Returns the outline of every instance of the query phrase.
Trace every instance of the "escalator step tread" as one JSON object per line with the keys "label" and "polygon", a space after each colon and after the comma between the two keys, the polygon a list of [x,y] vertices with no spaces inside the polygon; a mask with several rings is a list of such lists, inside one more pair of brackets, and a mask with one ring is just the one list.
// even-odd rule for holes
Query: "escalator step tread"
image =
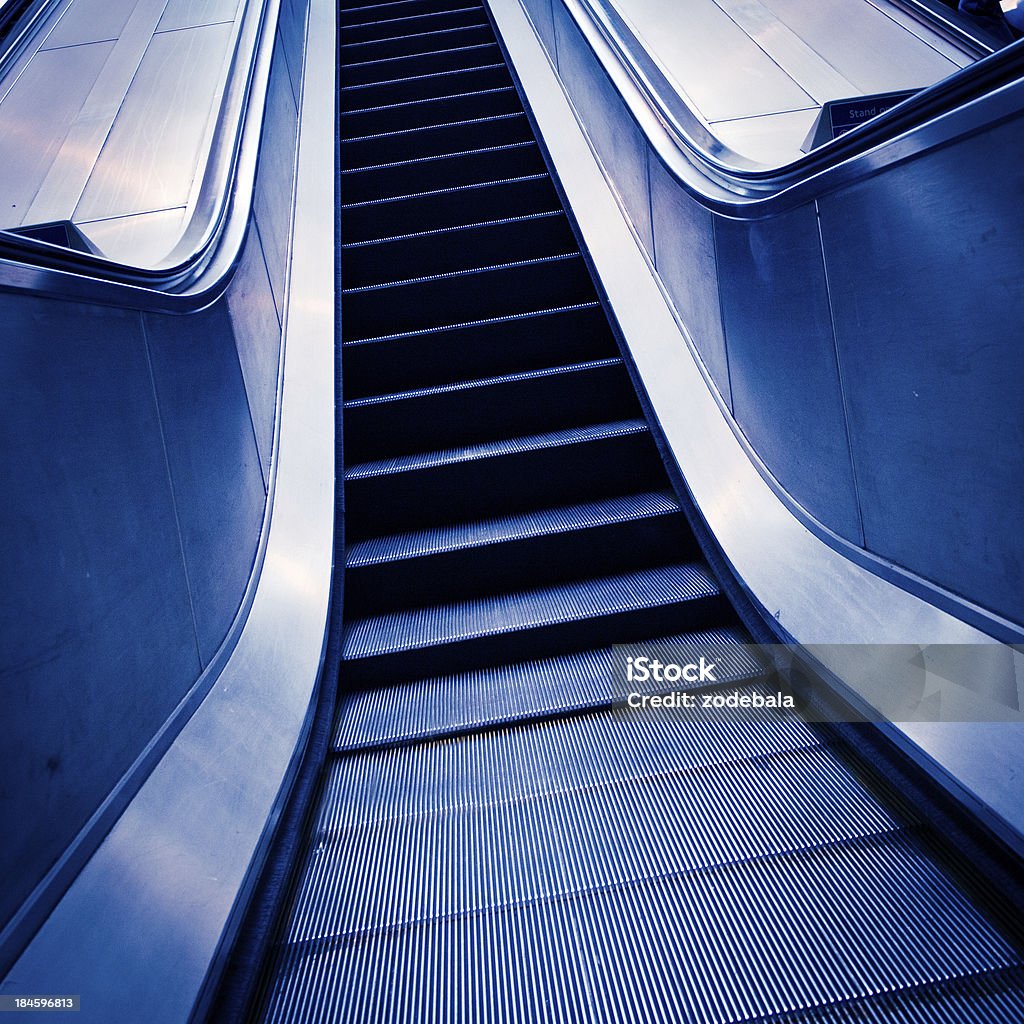
{"label": "escalator step tread", "polygon": [[344,474],[347,481],[426,470],[437,467],[565,446],[647,433],[648,429],[646,421],[640,418],[626,420],[512,438],[504,438],[459,448],[446,449],[366,462],[349,467]]}
{"label": "escalator step tread", "polygon": [[601,359],[536,370],[525,371],[416,389],[349,400],[344,403],[345,409],[354,409],[380,405],[388,405],[430,396],[493,388],[506,383],[525,382],[560,376],[586,373],[590,371],[623,365],[619,357]]}
{"label": "escalator step tread", "polygon": [[[613,650],[606,647],[517,662],[355,691],[342,697],[333,743],[336,750],[361,750],[393,743],[406,743],[514,722],[565,715],[570,712],[607,707],[621,700],[625,689],[620,678],[613,675]],[[747,638],[733,627],[679,634],[664,640],[682,650],[722,652],[717,662],[720,681],[731,682],[758,676],[762,665],[741,646]],[[791,718],[785,730],[813,738],[807,726]],[[584,728],[588,718],[565,719],[563,726],[573,734]],[[634,742],[644,738],[643,729],[634,728]],[[659,734],[660,725],[654,721],[651,735]],[[594,762],[595,770],[601,771],[600,762]],[[719,739],[727,740],[724,730]],[[593,749],[589,744],[579,749]]]}
{"label": "escalator step tread", "polygon": [[384,334],[351,338],[343,342],[343,346],[353,346],[428,335],[506,323],[512,321],[522,321],[581,310],[593,310],[599,308],[599,303],[595,301],[572,303],[560,306],[550,306],[535,310],[505,315],[451,323],[435,327],[430,327]]}
{"label": "escalator step tread", "polygon": [[[514,733],[497,733],[498,742],[480,751],[481,761],[452,763],[452,770],[469,769],[470,778],[442,781],[442,789],[424,786],[440,806],[412,810],[398,804],[387,817],[372,817],[376,804],[366,808],[369,817],[354,820],[330,816],[332,797],[348,805],[345,780],[327,788],[324,813],[315,832],[318,874],[338,877],[340,890],[350,895],[331,907],[310,908],[290,937],[294,943],[393,927],[500,906],[630,884],[653,878],[722,868],[727,865],[831,847],[900,830],[902,826],[886,814],[827,749],[812,747],[761,758],[722,762],[693,772],[667,770],[639,777],[609,778],[574,787],[571,775],[550,786],[544,778],[530,791],[504,794],[491,783],[490,772],[530,773],[534,765],[520,759]],[[368,863],[378,863],[372,899],[358,899],[358,877]],[[453,741],[425,748],[442,756],[459,741]],[[617,840],[625,832],[638,837],[629,847]],[[390,779],[374,779],[378,785],[390,786]],[[800,800],[790,798],[798,787]]]}
{"label": "escalator step tread", "polygon": [[447,524],[440,527],[366,539],[349,544],[346,553],[346,564],[349,569],[389,562],[463,550],[470,548],[574,531],[657,516],[679,514],[679,506],[673,494],[666,490],[631,495],[473,521]]}
{"label": "escalator step tread", "polygon": [[[312,998],[308,990],[331,977],[329,1020],[418,1020],[426,998],[436,997],[430,1020],[501,1019],[545,1020],[556,1005],[564,1020],[595,1021],[693,1020],[731,1022],[759,1020],[854,1000],[890,1000],[894,990],[942,984],[1020,965],[1012,949],[903,833],[889,830],[832,844],[568,892],[545,892],[503,905],[492,902],[504,877],[483,877],[478,909],[325,936],[318,940],[294,943],[268,1020],[285,1020],[290,998]],[[456,857],[437,856],[434,834],[426,834],[424,855],[439,876],[417,887],[398,879],[399,890],[411,901],[436,891],[459,898],[455,866],[474,863],[468,844]],[[353,907],[368,918],[367,893],[383,898],[380,874],[408,861],[382,850],[373,862],[361,861],[350,868],[357,891]],[[662,836],[663,824],[634,832],[639,849]],[[501,836],[517,836],[516,822],[495,826]],[[586,871],[586,864],[571,860],[555,866]],[[293,934],[304,934],[301,902]],[[545,858],[531,868],[526,877],[550,863]],[[944,916],[935,919],[936,900],[942,900]],[[599,837],[604,827],[600,819],[591,825]],[[349,909],[339,880],[339,903]]]}
{"label": "escalator step tread", "polygon": [[631,611],[716,598],[721,592],[701,562],[687,562],[521,591],[401,611],[349,622],[343,643],[343,658],[353,660],[450,644],[478,638],[508,634],[558,624],[582,621]]}

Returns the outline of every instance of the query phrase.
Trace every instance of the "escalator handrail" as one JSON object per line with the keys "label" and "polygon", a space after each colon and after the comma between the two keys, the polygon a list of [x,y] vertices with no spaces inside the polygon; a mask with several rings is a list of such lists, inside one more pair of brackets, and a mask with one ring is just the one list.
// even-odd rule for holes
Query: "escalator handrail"
{"label": "escalator handrail", "polygon": [[[694,188],[692,176],[682,184],[697,193],[704,203],[723,212],[753,216],[779,212],[779,197],[788,194],[787,206],[803,199],[801,186],[813,181],[822,188],[822,176],[924,127],[928,123],[1006,87],[1024,83],[1024,40],[1002,49],[924,89],[870,121],[790,163],[775,168],[758,164],[735,152],[719,140],[657,61],[645,48],[611,0],[564,0],[565,6],[592,43],[595,35],[609,49],[676,152],[667,154],[670,167],[680,156],[704,179],[700,190]],[[656,149],[659,141],[648,135]]]}
{"label": "escalator handrail", "polygon": [[238,262],[251,214],[262,124],[268,93],[271,58],[281,0],[247,0],[235,41],[226,84],[195,207],[180,242],[166,260],[156,268],[137,268],[94,254],[69,249],[0,230],[0,290],[47,294],[108,305],[167,312],[186,312],[206,306],[223,293]]}

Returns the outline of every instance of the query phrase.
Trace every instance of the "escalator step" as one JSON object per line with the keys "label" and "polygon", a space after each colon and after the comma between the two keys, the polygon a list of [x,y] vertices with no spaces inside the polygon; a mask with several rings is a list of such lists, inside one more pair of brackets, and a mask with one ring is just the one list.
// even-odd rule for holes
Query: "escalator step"
{"label": "escalator step", "polygon": [[[583,575],[608,575],[634,568],[651,567],[679,557],[696,557],[698,552],[679,509],[643,514],[627,512],[628,499],[612,500],[480,521],[409,535],[398,534],[378,542],[397,557],[349,566],[348,613],[355,618],[422,605],[449,602],[532,586],[551,585]],[[357,541],[353,546],[357,555],[366,548]],[[439,545],[423,552],[422,543]]]}
{"label": "escalator step", "polygon": [[363,338],[378,332],[390,334],[416,330],[423,330],[482,319],[522,314],[553,306],[560,302],[570,305],[594,300],[593,286],[582,256],[576,251],[558,255],[476,268],[451,273],[410,279],[377,286],[343,289],[342,300],[346,331],[354,338]]}
{"label": "escalator step", "polygon": [[515,262],[573,251],[577,247],[570,226],[561,210],[555,209],[515,217],[352,243],[342,247],[342,283],[347,288],[387,283],[422,275],[430,276],[470,269],[475,265],[496,264],[503,260]]}
{"label": "escalator step", "polygon": [[475,66],[454,69],[442,74],[410,74],[386,80],[352,85],[341,85],[341,111],[442,97],[511,85],[512,81],[506,66],[499,61],[491,60],[484,54]]}
{"label": "escalator step", "polygon": [[720,591],[702,563],[694,561],[582,580],[413,609],[349,621],[343,643],[346,676],[361,685],[473,667],[501,659],[516,660],[552,652],[558,644],[563,651],[601,645],[610,635],[623,642],[653,633],[670,633],[673,623],[690,622],[697,628],[711,624],[722,611]]}
{"label": "escalator step", "polygon": [[619,358],[606,359],[348,400],[345,404],[346,445],[353,461],[360,462],[419,451],[469,445],[505,436],[535,434],[591,424],[605,416],[624,420],[641,412],[627,374]]}
{"label": "escalator step", "polygon": [[354,398],[391,391],[452,382],[453,371],[469,378],[546,368],[553,361],[569,363],[619,354],[599,304],[593,301],[568,307],[540,310],[534,313],[483,320],[468,324],[343,342],[342,351],[349,396]]}
{"label": "escalator step", "polygon": [[[358,25],[372,25],[389,19],[430,16],[437,12],[439,5],[436,0],[384,0],[384,2],[364,4],[343,4],[341,8],[341,24],[343,28]],[[442,11],[461,6],[456,0],[440,6]],[[475,7],[479,11],[479,3]]]}
{"label": "escalator step", "polygon": [[400,196],[521,177],[542,173],[546,170],[536,142],[522,141],[503,145],[468,149],[457,153],[413,159],[379,165],[342,170],[342,187],[349,203]]}
{"label": "escalator step", "polygon": [[438,75],[480,67],[499,62],[501,58],[500,49],[493,39],[488,42],[462,45],[456,44],[447,49],[434,50],[405,56],[391,57],[344,63],[341,74],[341,87],[375,85],[427,75]]}
{"label": "escalator step", "polygon": [[[623,698],[623,681],[613,675],[612,648],[598,648],[553,657],[486,667],[479,670],[396,683],[344,694],[334,738],[335,750],[354,751],[425,740],[516,722],[550,718],[612,705]],[[678,764],[687,767],[705,763],[711,751],[727,750],[726,759],[735,759],[760,750],[765,735],[780,733],[771,749],[785,749],[819,742],[809,728],[795,717],[777,716],[756,724],[758,743],[749,735],[750,723],[692,723],[687,727],[690,752]],[[759,675],[762,666],[741,645],[747,638],[733,627],[667,637],[660,641],[682,651],[721,651],[717,672],[721,682],[734,682]],[[650,763],[652,755],[644,744],[651,743],[666,756],[677,757],[679,750],[663,738],[663,730],[670,727],[660,718],[631,725],[617,717],[608,726],[622,730],[630,746],[621,748],[623,757],[636,767]],[[565,718],[560,727],[566,729],[568,750],[611,749],[590,734],[595,718],[588,716]],[[596,773],[603,772],[609,763],[576,759],[582,766],[591,765]]]}
{"label": "escalator step", "polygon": [[[836,1020],[864,1020],[862,1005],[938,1007],[940,1012],[892,1018],[958,1022],[991,1018],[940,1016],[944,1004],[968,1006],[967,1000],[946,1002],[958,979],[971,991],[973,974],[1017,964],[1014,954],[907,838],[885,834],[829,847],[556,896],[416,922],[412,926],[360,932],[293,947],[266,1020],[286,1022],[294,1004],[322,1006],[325,1020],[405,1021],[422,1018],[451,1022],[470,1019],[547,1020],[556,1006],[562,1021],[760,1021],[843,1003]],[[937,986],[937,1000],[930,1004],[919,990],[899,1001],[899,989]],[[362,868],[360,890],[375,893],[376,883]],[[940,922],[933,915],[938,900],[947,910]],[[320,987],[325,976],[332,979],[328,997]]]}
{"label": "escalator step", "polygon": [[351,542],[378,534],[431,528],[456,519],[475,519],[619,495],[625,480],[636,491],[664,486],[663,467],[643,420],[629,420],[426,452],[354,465],[346,469],[347,533]]}
{"label": "escalator step", "polygon": [[407,33],[411,34],[480,24],[485,17],[479,4],[462,5],[457,0],[453,0],[448,9],[431,11],[425,14],[395,14],[370,21],[358,23],[342,23],[342,44],[367,41]]}
{"label": "escalator step", "polygon": [[417,192],[362,202],[350,202],[343,206],[346,244],[389,237],[409,235],[432,230],[453,230],[463,226],[494,220],[507,220],[562,208],[547,173],[536,173],[523,176],[470,184],[435,191]]}
{"label": "escalator step", "polygon": [[341,42],[343,60],[357,64],[389,58],[410,56],[472,45],[493,43],[494,35],[482,12],[478,11],[476,23],[453,26],[434,26],[424,29],[416,30],[406,25],[373,39],[352,40],[346,33]]}
{"label": "escalator step", "polygon": [[522,110],[515,88],[511,84],[491,88],[381,106],[355,107],[341,113],[341,133],[343,138],[393,131],[413,129],[478,118],[518,112]]}
{"label": "escalator step", "polygon": [[342,142],[342,164],[350,171],[363,167],[444,155],[488,147],[493,147],[532,141],[532,133],[523,112],[512,112],[498,115],[395,131],[346,138]]}

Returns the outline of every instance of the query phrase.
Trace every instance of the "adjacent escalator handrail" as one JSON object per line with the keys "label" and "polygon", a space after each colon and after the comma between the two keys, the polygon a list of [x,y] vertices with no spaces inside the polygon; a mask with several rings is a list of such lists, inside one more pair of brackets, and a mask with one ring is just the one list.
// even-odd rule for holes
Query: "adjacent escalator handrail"
{"label": "adjacent escalator handrail", "polygon": [[779,212],[778,202],[761,211],[753,209],[796,189],[801,194],[789,197],[792,202],[803,199],[801,185],[814,180],[820,185],[821,176],[875,150],[945,114],[1006,87],[1024,83],[1024,41],[1008,46],[930,86],[860,127],[786,165],[771,168],[754,162],[728,148],[679,92],[655,57],[648,52],[611,0],[566,0],[566,6],[585,33],[589,27],[611,52],[678,153],[706,179],[705,202],[725,212],[747,206],[746,217]]}
{"label": "adjacent escalator handrail", "polygon": [[238,261],[251,213],[260,139],[280,0],[247,0],[237,36],[215,130],[195,208],[180,243],[160,267],[149,269],[129,266],[97,255],[74,251],[0,230],[0,289],[31,292],[140,309],[181,312],[204,307],[223,292]]}

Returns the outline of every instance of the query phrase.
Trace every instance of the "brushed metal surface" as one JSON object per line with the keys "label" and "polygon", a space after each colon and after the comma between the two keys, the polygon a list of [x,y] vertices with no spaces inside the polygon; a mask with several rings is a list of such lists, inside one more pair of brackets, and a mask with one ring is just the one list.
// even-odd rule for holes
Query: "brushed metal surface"
{"label": "brushed metal surface", "polygon": [[224,64],[232,34],[232,26],[220,24],[153,35],[74,210],[74,220],[85,220],[185,206],[200,165],[205,128],[217,109]]}
{"label": "brushed metal surface", "polygon": [[733,415],[755,451],[801,506],[814,510],[831,530],[860,544],[864,543],[851,460],[827,286],[814,206],[809,205],[768,220],[750,222],[715,219],[715,233],[724,329],[728,342]]}
{"label": "brushed metal surface", "polygon": [[[145,327],[178,525],[187,572],[195,627],[203,667],[207,667],[223,640],[239,606],[254,563],[266,497],[248,401],[224,300],[209,309],[186,318],[150,313],[145,315]],[[274,351],[273,332],[264,342]]]}
{"label": "brushed metal surface", "polygon": [[584,40],[560,3],[555,9],[555,34],[560,76],[570,85],[594,146],[615,182],[620,195],[630,212],[632,224],[650,248],[652,243],[650,205],[647,181],[647,146],[637,126],[633,123],[609,80],[599,71],[595,74],[589,66],[590,56]]}
{"label": "brushed metal surface", "polygon": [[860,0],[825,0],[812,4],[796,0],[759,0],[766,7],[795,32],[845,78],[866,94],[930,85],[957,70],[958,65],[873,6]]}
{"label": "brushed metal surface", "polygon": [[804,108],[813,98],[712,0],[688,4],[683,17],[674,0],[620,0],[619,10],[634,27],[639,37],[708,121]]}
{"label": "brushed metal surface", "polygon": [[292,212],[291,206],[281,202],[281,197],[291,196],[294,185],[296,133],[296,105],[289,81],[287,65],[283,59],[275,59],[269,81],[267,101],[267,115],[280,129],[265,140],[261,147],[257,190],[254,202],[255,217],[279,317],[283,323],[285,316],[285,295],[288,266],[288,251]]}
{"label": "brushed metal surface", "polygon": [[5,689],[1,811],[13,827],[2,849],[0,917],[5,923],[62,852],[171,711],[200,669],[185,572],[141,320],[139,313],[5,294],[0,332],[5,401],[0,404],[0,453],[5,481],[0,513],[0,554],[6,583],[0,620],[0,659]]}
{"label": "brushed metal surface", "polygon": [[[139,0],[132,9],[101,71],[94,80],[86,98],[64,138],[60,153],[39,185],[24,222],[38,223],[56,219],[71,219],[109,131],[130,87],[166,0]],[[172,203],[154,203],[143,208],[102,211],[94,216],[140,212],[176,205]],[[59,72],[55,77],[58,84],[64,81],[66,72]],[[54,54],[59,59],[65,54]]]}
{"label": "brushed metal surface", "polygon": [[103,255],[117,262],[140,267],[155,267],[165,259],[180,239],[186,217],[186,207],[78,223],[77,227],[95,244]]}
{"label": "brushed metal surface", "polygon": [[92,42],[117,40],[134,8],[134,0],[72,0],[65,8],[59,20],[43,41],[40,49],[45,50],[79,45]]}
{"label": "brushed metal surface", "polygon": [[716,257],[713,216],[689,195],[678,187],[674,179],[653,153],[650,159],[651,206],[654,224],[654,246],[650,253],[663,283],[679,315],[697,346],[702,360],[727,405],[732,406],[729,365],[722,322],[719,289],[719,270]]}
{"label": "brushed metal surface", "polygon": [[55,207],[56,216],[32,220],[30,212],[37,193],[88,98],[93,84],[101,73],[113,49],[113,43],[96,43],[63,50],[40,53],[25,69],[0,103],[0,196],[0,225],[8,227],[66,217],[70,208]]}
{"label": "brushed metal surface", "polygon": [[[258,226],[254,224],[250,229],[240,263],[227,298],[227,309],[231,318],[238,356],[249,401],[265,489],[269,489],[271,475],[271,458],[277,409],[277,391],[280,354],[280,323],[269,278]],[[276,344],[270,344],[268,339],[276,339]]]}
{"label": "brushed metal surface", "polygon": [[168,0],[166,7],[157,27],[158,32],[234,21],[237,17],[241,0]]}
{"label": "brushed metal surface", "polygon": [[867,544],[873,550],[1016,622],[1024,622],[1024,554],[1020,542],[1024,505],[1024,415],[1019,383],[1024,368],[1019,337],[1024,309],[1021,262],[1024,213],[1018,200],[1024,185],[1024,169],[1005,155],[1019,150],[1021,120],[1017,119],[821,200],[822,232],[831,290]]}

